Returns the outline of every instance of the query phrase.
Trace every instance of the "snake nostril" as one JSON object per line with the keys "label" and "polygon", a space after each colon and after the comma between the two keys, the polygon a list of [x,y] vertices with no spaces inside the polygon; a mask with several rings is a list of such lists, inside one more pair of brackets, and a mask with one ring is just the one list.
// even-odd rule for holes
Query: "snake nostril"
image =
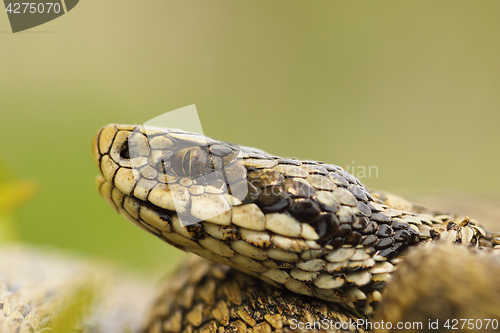
{"label": "snake nostril", "polygon": [[126,140],[125,140],[121,148],[120,149],[120,157],[123,159],[128,160],[131,158],[130,153],[129,147],[129,143],[128,139]]}

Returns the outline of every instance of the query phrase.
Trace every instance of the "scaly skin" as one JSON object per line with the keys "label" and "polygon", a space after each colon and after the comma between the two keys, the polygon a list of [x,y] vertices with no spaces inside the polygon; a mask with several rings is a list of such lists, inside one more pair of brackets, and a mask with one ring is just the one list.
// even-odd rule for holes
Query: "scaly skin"
{"label": "scaly skin", "polygon": [[[360,319],[346,312],[335,303],[325,301],[305,296],[301,297],[285,289],[261,283],[258,279],[221,264],[213,263],[192,255],[179,272],[165,283],[152,308],[144,333],[173,332],[247,332],[262,333],[274,331],[303,333],[324,331],[335,332],[366,332]],[[315,322],[317,326],[305,326]]]}
{"label": "scaly skin", "polygon": [[232,267],[263,280],[277,287],[283,287],[296,293],[336,303],[358,317],[371,317],[382,299],[381,292],[407,248],[435,239],[467,245],[492,247],[499,241],[478,226],[476,221],[447,214],[429,214],[390,194],[367,189],[360,181],[337,166],[314,161],[301,161],[294,159],[283,159],[254,148],[239,147],[195,134],[175,130],[111,124],[102,128],[95,137],[92,149],[94,159],[102,174],[97,180],[99,191],[112,207],[133,223],[163,240],[181,249]]}

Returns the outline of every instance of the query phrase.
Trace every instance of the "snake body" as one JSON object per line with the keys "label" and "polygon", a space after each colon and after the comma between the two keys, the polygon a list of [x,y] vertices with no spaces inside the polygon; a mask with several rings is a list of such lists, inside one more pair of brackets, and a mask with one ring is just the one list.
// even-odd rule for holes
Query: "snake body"
{"label": "snake body", "polygon": [[[371,322],[355,316],[334,303],[307,296],[299,296],[288,290],[260,283],[258,279],[221,264],[210,263],[198,257],[192,256],[179,272],[165,283],[153,306],[145,326],[144,333],[157,333],[198,332],[202,333],[233,332],[243,333],[298,332],[362,333],[367,332],[425,332],[429,321],[440,323],[429,332],[450,332],[445,323],[454,320],[466,320],[474,322],[473,327],[456,327],[460,330],[474,332],[482,323],[481,332],[497,332],[500,319],[500,256],[498,251],[479,251],[459,245],[440,242],[429,242],[422,246],[411,250],[392,275],[391,281],[383,292],[384,302]],[[377,327],[375,323],[387,323]],[[403,329],[398,329],[398,325],[405,325]]]}
{"label": "snake body", "polygon": [[[372,318],[382,300],[382,291],[408,248],[415,247],[432,240],[491,248],[500,243],[499,235],[490,233],[479,226],[475,220],[447,214],[432,214],[396,196],[367,188],[356,178],[338,166],[317,161],[282,158],[255,148],[241,147],[201,135],[173,129],[111,124],[100,129],[92,145],[93,157],[101,173],[96,182],[100,193],[115,210],[139,227],[176,247],[258,278],[277,288],[287,289],[301,297],[311,297],[342,310],[347,317]],[[170,331],[163,325],[150,332]],[[246,275],[237,272],[237,280]]]}

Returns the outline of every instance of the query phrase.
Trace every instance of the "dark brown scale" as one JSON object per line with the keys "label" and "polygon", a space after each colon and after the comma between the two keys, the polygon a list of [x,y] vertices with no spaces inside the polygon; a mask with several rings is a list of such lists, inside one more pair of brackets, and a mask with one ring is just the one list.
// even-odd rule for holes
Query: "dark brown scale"
{"label": "dark brown scale", "polygon": [[170,215],[164,214],[160,211],[157,211],[158,215],[158,216],[162,221],[167,222],[170,226],[170,224],[172,221],[172,217]]}
{"label": "dark brown scale", "polygon": [[296,180],[292,178],[286,178],[283,183],[283,187],[286,193],[287,193],[293,198],[298,197],[305,198],[309,198],[313,196],[317,191],[306,181],[302,179]]}
{"label": "dark brown scale", "polygon": [[246,169],[241,165],[237,163],[234,163],[230,165],[223,168],[224,177],[227,184],[232,184],[244,179],[246,179],[247,173]]}
{"label": "dark brown scale", "polygon": [[349,223],[341,223],[338,233],[338,235],[342,237],[346,237],[350,235],[352,231],[351,224]]}
{"label": "dark brown scale", "polygon": [[284,211],[289,208],[291,203],[291,199],[288,197],[281,197],[278,201],[271,205],[263,207],[260,207],[263,213],[267,214],[270,213],[280,212]]}
{"label": "dark brown scale", "polygon": [[198,223],[196,223],[192,224],[186,225],[186,229],[189,234],[195,239],[202,239],[206,238],[206,232],[202,226]]}
{"label": "dark brown scale", "polygon": [[262,189],[260,194],[258,198],[258,202],[259,206],[269,206],[279,201],[280,198],[283,197],[283,192],[281,187],[279,186],[269,186],[271,187],[266,187]]}
{"label": "dark brown scale", "polygon": [[359,232],[353,231],[349,235],[345,237],[345,243],[348,244],[355,246],[356,245],[360,244],[362,241],[362,237],[363,237]]}
{"label": "dark brown scale", "polygon": [[365,228],[368,224],[370,221],[368,218],[364,217],[357,217],[352,224],[352,228],[355,230],[361,230]]}
{"label": "dark brown scale", "polygon": [[404,251],[409,247],[408,243],[396,243],[394,247],[393,247],[394,249],[397,253],[397,255],[401,254]]}
{"label": "dark brown scale", "polygon": [[293,159],[289,159],[281,158],[276,160],[279,164],[283,164],[294,165],[298,166],[302,164],[300,161]]}
{"label": "dark brown scale", "polygon": [[409,227],[409,228],[405,230],[410,234],[410,238],[412,243],[415,243],[419,241],[419,233],[415,230],[413,228]]}
{"label": "dark brown scale", "polygon": [[397,230],[394,235],[394,239],[398,242],[406,242],[410,241],[411,237],[409,232],[405,230]]}
{"label": "dark brown scale", "polygon": [[229,147],[222,145],[216,144],[209,146],[209,151],[214,155],[222,157],[227,155],[232,152],[232,149]]}
{"label": "dark brown scale", "polygon": [[367,197],[365,193],[359,186],[350,184],[352,185],[348,186],[348,190],[359,200],[363,201],[367,201],[368,198]]}
{"label": "dark brown scale", "polygon": [[392,249],[395,253],[395,256],[397,256],[399,255],[409,247],[407,243],[401,243],[397,242],[392,248]]}
{"label": "dark brown scale", "polygon": [[316,242],[321,245],[325,245],[332,240],[335,235],[338,234],[340,227],[340,222],[337,216],[333,214],[329,213],[322,213],[316,220],[310,224],[315,230],[320,238]]}
{"label": "dark brown scale", "polygon": [[327,236],[331,234],[330,230],[330,226],[326,221],[322,220],[318,220],[310,224],[315,230],[319,237],[319,240],[316,242],[321,245],[325,245],[327,240],[328,240]]}
{"label": "dark brown scale", "polygon": [[361,229],[361,233],[365,235],[374,234],[375,232],[378,228],[378,224],[376,222],[372,221],[362,230]]}
{"label": "dark brown scale", "polygon": [[374,245],[378,240],[378,238],[374,235],[373,234],[369,235],[363,236],[361,244],[366,247]]}
{"label": "dark brown scale", "polygon": [[360,212],[360,215],[367,217],[371,216],[372,212],[370,208],[364,203],[360,201],[357,204],[356,209],[357,207]]}
{"label": "dark brown scale", "polygon": [[364,300],[360,300],[353,303],[355,307],[358,311],[363,311],[366,305],[366,300],[362,299]]}
{"label": "dark brown scale", "polygon": [[444,230],[439,230],[431,229],[429,232],[430,235],[433,240],[439,240],[441,236],[441,232]]}
{"label": "dark brown scale", "polygon": [[376,249],[372,246],[371,247],[365,248],[365,252],[371,257],[373,257],[378,250]]}
{"label": "dark brown scale", "polygon": [[385,249],[394,246],[395,242],[395,239],[391,237],[388,237],[384,238],[379,238],[378,242],[374,245],[375,248],[380,250],[381,249]]}
{"label": "dark brown scale", "polygon": [[292,204],[288,212],[293,215],[298,221],[302,222],[306,222],[313,221],[321,215],[321,211],[319,206],[314,200],[302,198],[292,199]]}
{"label": "dark brown scale", "polygon": [[392,218],[389,216],[385,214],[381,213],[374,213],[371,215],[371,219],[376,221],[379,222],[384,223],[388,223],[392,222]]}
{"label": "dark brown scale", "polygon": [[[397,252],[395,248],[394,250],[394,247],[391,247],[377,251],[377,255],[387,258],[389,261],[397,256]],[[402,244],[400,243],[399,243],[397,244]]]}
{"label": "dark brown scale", "polygon": [[328,242],[328,245],[332,246],[335,250],[336,249],[340,247],[344,244],[344,240],[346,240],[342,237],[337,237]]}
{"label": "dark brown scale", "polygon": [[335,214],[328,213],[324,213],[317,219],[319,220],[323,220],[330,224],[332,228],[332,232],[335,233],[340,229],[340,222],[338,218]]}
{"label": "dark brown scale", "polygon": [[389,225],[385,224],[382,224],[378,229],[375,234],[377,236],[380,238],[381,237],[390,237],[394,235],[394,231],[393,230]]}
{"label": "dark brown scale", "polygon": [[250,172],[247,177],[247,181],[258,188],[262,188],[268,186],[275,186],[283,184],[283,176],[279,173],[271,169],[261,169],[263,170],[258,170]]}
{"label": "dark brown scale", "polygon": [[257,203],[261,209],[265,213],[269,213],[282,211],[288,208],[291,203],[291,199],[286,196],[283,192],[280,186],[270,186],[262,189],[257,201]]}
{"label": "dark brown scale", "polygon": [[393,218],[392,221],[392,228],[396,230],[399,229],[407,229],[409,226],[408,222],[405,221],[401,219],[397,218]]}
{"label": "dark brown scale", "polygon": [[457,223],[451,221],[449,222],[448,222],[447,226],[447,230],[449,231],[454,230],[458,232],[459,232],[461,228]]}
{"label": "dark brown scale", "polygon": [[396,243],[394,246],[378,251],[377,254],[390,260],[394,258],[400,254],[409,247],[408,246],[408,245],[404,243]]}

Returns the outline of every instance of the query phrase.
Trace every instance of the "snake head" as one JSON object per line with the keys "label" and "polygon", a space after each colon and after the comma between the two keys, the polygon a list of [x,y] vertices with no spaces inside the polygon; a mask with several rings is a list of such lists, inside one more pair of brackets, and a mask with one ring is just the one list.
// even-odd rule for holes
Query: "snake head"
{"label": "snake head", "polygon": [[220,223],[229,224],[231,206],[242,204],[248,196],[247,171],[241,163],[241,151],[238,146],[212,139],[208,137],[175,129],[110,124],[103,127],[95,137],[92,146],[92,155],[103,177],[97,181],[104,181],[124,195],[133,199],[140,200],[139,204],[147,204],[167,211],[171,216],[175,213],[187,224],[212,219]]}

